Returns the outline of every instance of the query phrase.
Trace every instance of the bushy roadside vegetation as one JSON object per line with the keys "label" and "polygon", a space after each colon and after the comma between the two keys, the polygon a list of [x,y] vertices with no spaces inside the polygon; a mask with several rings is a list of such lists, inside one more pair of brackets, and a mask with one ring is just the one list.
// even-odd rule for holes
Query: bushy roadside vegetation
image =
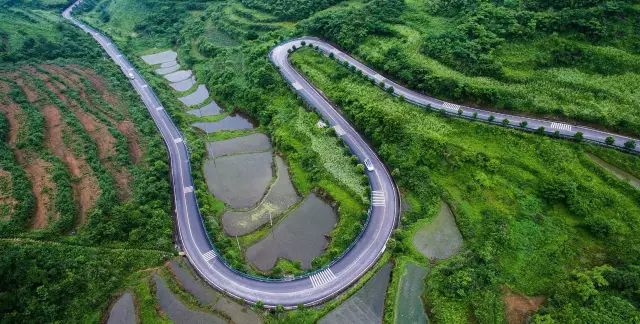
{"label": "bushy roadside vegetation", "polygon": [[[586,158],[580,146],[504,129],[444,118],[399,101],[344,67],[309,49],[293,53],[293,61],[372,141],[383,158],[390,166],[399,185],[411,193],[411,201],[419,205],[403,217],[403,228],[398,231],[391,245],[396,253],[412,255],[410,229],[415,220],[434,213],[432,209],[443,196],[452,206],[468,249],[462,254],[436,265],[427,280],[427,300],[434,319],[441,322],[464,321],[471,317],[480,322],[502,322],[503,307],[501,288],[507,287],[529,295],[545,295],[549,302],[534,320],[554,319],[563,322],[598,322],[606,318],[622,320],[638,317],[637,296],[628,294],[638,285],[637,263],[636,230],[640,217],[640,194],[629,186],[613,178]],[[383,125],[396,125],[392,129]]]}

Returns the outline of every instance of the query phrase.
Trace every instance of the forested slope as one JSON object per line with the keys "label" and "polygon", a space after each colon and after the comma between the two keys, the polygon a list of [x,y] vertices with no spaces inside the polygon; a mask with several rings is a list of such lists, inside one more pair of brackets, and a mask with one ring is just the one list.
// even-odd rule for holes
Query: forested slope
{"label": "forested slope", "polygon": [[128,277],[143,269],[159,265],[163,259],[172,254],[171,196],[166,151],[154,125],[140,101],[119,69],[108,60],[90,37],[61,19],[60,12],[70,1],[2,1],[1,6],[0,33],[3,45],[0,56],[0,260],[0,322],[97,322],[113,294],[124,287]]}

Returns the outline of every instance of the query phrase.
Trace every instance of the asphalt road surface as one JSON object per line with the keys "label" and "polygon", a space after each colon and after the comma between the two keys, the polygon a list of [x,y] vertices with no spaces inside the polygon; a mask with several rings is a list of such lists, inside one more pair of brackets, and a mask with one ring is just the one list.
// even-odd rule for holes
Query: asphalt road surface
{"label": "asphalt road surface", "polygon": [[208,237],[198,207],[190,167],[188,151],[182,135],[147,82],[117,48],[109,38],[71,16],[72,11],[79,2],[76,2],[63,12],[63,17],[91,35],[130,79],[131,83],[142,99],[159,130],[167,146],[170,158],[172,182],[174,193],[178,234],[181,247],[191,264],[208,283],[231,296],[253,303],[260,301],[266,306],[282,305],[287,308],[293,308],[300,304],[315,305],[329,299],[350,286],[369,270],[385,250],[386,244],[395,226],[399,213],[399,196],[393,180],[377,155],[348,122],[309,84],[288,64],[286,44],[275,48],[271,53],[272,61],[281,67],[286,78],[295,81],[296,91],[333,126],[360,161],[369,160],[373,170],[368,172],[372,193],[372,204],[368,221],[362,233],[349,250],[328,267],[310,275],[280,280],[261,280],[248,277],[229,268],[219,256]]}

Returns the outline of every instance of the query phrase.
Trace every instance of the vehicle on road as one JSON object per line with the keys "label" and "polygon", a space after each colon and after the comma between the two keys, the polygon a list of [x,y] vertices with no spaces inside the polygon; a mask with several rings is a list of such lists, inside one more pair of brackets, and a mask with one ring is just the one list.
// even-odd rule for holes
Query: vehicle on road
{"label": "vehicle on road", "polygon": [[373,172],[375,169],[370,159],[368,158],[367,157],[364,161],[365,166],[368,172]]}

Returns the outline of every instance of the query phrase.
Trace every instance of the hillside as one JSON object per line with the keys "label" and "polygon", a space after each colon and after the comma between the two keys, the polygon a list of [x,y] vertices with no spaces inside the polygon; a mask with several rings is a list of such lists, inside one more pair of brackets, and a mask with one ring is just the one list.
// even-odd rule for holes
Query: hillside
{"label": "hillside", "polygon": [[[256,268],[247,255],[253,245],[279,233],[265,222],[252,232],[234,236],[224,231],[224,215],[230,211],[241,214],[222,194],[215,196],[205,168],[213,161],[209,147],[235,144],[252,135],[263,135],[274,147],[249,153],[281,159],[296,196],[319,195],[336,214],[335,228],[327,233],[311,233],[326,239],[325,250],[311,261],[311,270],[328,263],[345,250],[362,229],[369,204],[363,165],[358,165],[332,129],[326,129],[295,95],[266,56],[276,44],[299,35],[318,36],[332,42],[378,71],[417,91],[467,105],[585,125],[639,137],[638,98],[640,45],[638,4],[630,0],[555,1],[355,0],[298,1],[294,0],[159,1],[85,0],[75,15],[109,35],[150,82],[188,142],[199,205],[210,235],[226,260],[236,269],[255,275],[282,277],[306,272],[299,261],[280,257],[270,271]],[[371,144],[388,167],[402,194],[402,219],[376,269],[392,269],[391,274],[356,284],[354,290],[320,307],[285,312],[276,309],[260,318],[274,322],[321,322],[340,315],[399,323],[411,316],[441,323],[538,323],[563,322],[614,323],[640,321],[640,241],[640,157],[604,147],[455,118],[425,110],[395,98],[348,67],[305,46],[291,53],[290,61],[327,97]],[[140,101],[114,66],[101,60],[102,54],[91,40],[57,18],[62,1],[4,1],[2,16],[25,28],[20,34],[0,22],[1,93],[0,120],[3,153],[0,168],[0,196],[0,233],[8,261],[0,264],[7,300],[0,312],[20,321],[26,309],[43,317],[49,304],[53,318],[94,319],[104,315],[108,296],[128,288],[143,305],[137,314],[143,319],[164,320],[162,301],[151,296],[160,280],[143,270],[128,275],[123,269],[155,269],[187,306],[204,309],[173,282],[172,266],[162,267],[159,260],[171,253],[171,224],[166,152]],[[69,260],[59,244],[69,245],[86,257],[66,268],[79,275],[67,283],[59,267],[52,271],[52,295],[73,283],[77,294],[61,305],[26,292],[46,279],[18,275],[13,269],[24,266],[37,273],[52,260]],[[154,67],[139,57],[174,49],[178,68],[193,70],[192,87],[180,92]],[[434,239],[420,233],[438,233],[442,217],[450,217],[448,233],[459,233],[457,248],[436,257],[426,252]],[[197,116],[178,97],[197,93],[196,78],[220,107],[218,115],[202,116],[203,102]],[[208,133],[192,125],[217,123],[231,117],[245,119],[247,128]],[[92,270],[106,262],[87,255],[97,250],[116,266],[93,277]],[[77,284],[108,277],[114,278],[103,291]],[[295,204],[274,222],[278,228],[295,216]],[[42,266],[25,261],[32,256],[46,259]],[[364,304],[367,291],[378,304]],[[155,250],[142,259],[139,248]],[[440,244],[453,244],[446,236]]]}
{"label": "hillside", "polygon": [[59,14],[69,1],[42,1],[14,2],[1,2],[0,32],[4,46],[0,52],[0,230],[0,249],[3,258],[0,264],[0,310],[2,322],[98,321],[113,294],[124,288],[126,281],[140,270],[157,266],[172,253],[171,201],[166,150],[146,110],[118,68],[102,58],[103,54],[90,38],[62,20]]}

